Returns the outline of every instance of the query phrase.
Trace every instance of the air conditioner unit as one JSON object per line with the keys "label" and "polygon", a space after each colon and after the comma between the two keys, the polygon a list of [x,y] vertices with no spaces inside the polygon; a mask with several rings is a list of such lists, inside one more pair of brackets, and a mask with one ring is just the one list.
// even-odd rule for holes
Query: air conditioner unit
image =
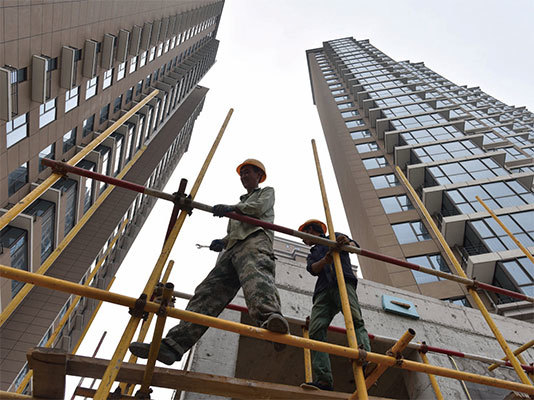
{"label": "air conditioner unit", "polygon": [[134,25],[132,32],[132,36],[130,41],[129,52],[130,55],[137,56],[139,53],[141,36],[142,32],[142,27],[137,25]]}
{"label": "air conditioner unit", "polygon": [[93,40],[89,39],[85,41],[84,51],[83,72],[83,76],[89,78],[93,78],[96,76],[97,66],[97,51],[99,43]]}
{"label": "air conditioner unit", "polygon": [[117,41],[117,37],[108,33],[104,35],[101,59],[101,67],[107,71],[112,68],[113,64],[113,55],[116,45]]}
{"label": "air conditioner unit", "polygon": [[118,44],[117,49],[116,60],[121,63],[125,62],[127,58],[127,54],[129,41],[130,37],[130,32],[126,30],[122,29],[119,32]]}
{"label": "air conditioner unit", "polygon": [[60,83],[60,87],[70,90],[75,86],[76,76],[75,77],[76,70],[75,65],[76,49],[72,47],[68,46],[63,46],[61,52],[61,62]]}

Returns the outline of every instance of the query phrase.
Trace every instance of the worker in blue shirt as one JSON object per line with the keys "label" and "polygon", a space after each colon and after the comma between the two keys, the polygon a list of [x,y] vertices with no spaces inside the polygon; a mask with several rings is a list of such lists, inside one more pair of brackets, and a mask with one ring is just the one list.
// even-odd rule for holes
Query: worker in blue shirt
{"label": "worker in blue shirt", "polygon": [[[328,246],[317,244],[313,245],[311,241],[304,239],[305,245],[312,245],[307,260],[307,269],[310,274],[318,277],[313,294],[313,303],[309,326],[309,335],[312,340],[326,341],[328,328],[332,320],[337,313],[343,311],[331,251]],[[358,344],[366,350],[370,352],[370,345],[368,335],[361,312],[356,291],[357,279],[353,272],[348,252],[341,250],[340,255],[341,263]],[[322,352],[312,351],[312,368],[314,377],[313,381],[302,384],[302,388],[317,390],[333,390],[333,379],[329,355]],[[310,234],[326,238],[327,227],[322,221],[311,219],[301,225],[298,230]],[[336,240],[339,245],[348,245],[351,241],[358,246],[355,241],[340,233],[336,233]]]}

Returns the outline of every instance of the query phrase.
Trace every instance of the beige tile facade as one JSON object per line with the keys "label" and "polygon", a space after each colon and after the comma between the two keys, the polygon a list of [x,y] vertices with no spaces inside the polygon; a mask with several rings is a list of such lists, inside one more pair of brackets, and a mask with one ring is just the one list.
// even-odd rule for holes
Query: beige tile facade
{"label": "beige tile facade", "polygon": [[[54,160],[68,160],[156,88],[160,92],[119,128],[102,142],[102,153],[97,146],[85,159],[94,165],[96,172],[103,172],[105,148],[109,149],[110,172],[128,170],[123,178],[150,187],[162,188],[188,146],[195,120],[201,111],[207,90],[196,85],[214,63],[218,47],[216,34],[224,2],[207,0],[193,1],[169,0],[161,1],[86,0],[82,1],[0,1],[0,72],[25,71],[25,78],[9,88],[18,92],[18,98],[13,97],[10,112],[0,123],[0,215],[27,195],[36,185],[50,175],[50,168],[39,171],[39,153],[53,143],[55,147]],[[97,265],[98,270],[90,285],[106,288],[155,203],[151,198],[122,190],[112,190],[104,201],[99,200],[99,184],[82,177],[69,174],[68,178],[76,182],[73,216],[76,231],[87,211],[93,213],[70,242],[64,242],[68,220],[69,197],[61,190],[51,188],[40,198],[54,204],[54,238],[52,247],[65,246],[47,270],[46,274],[77,282],[84,282]],[[66,326],[57,324],[73,298],[35,287],[21,299],[15,298],[15,309],[0,326],[0,390],[15,390],[25,376],[25,353],[28,348],[45,343],[54,330],[61,332],[51,345],[69,350],[75,346],[96,306],[95,302],[85,299],[70,313]],[[27,249],[25,270],[38,271],[43,263],[41,244],[43,218],[22,213],[0,232],[0,240],[10,227],[21,229],[25,234]],[[57,67],[48,72],[50,88],[46,101],[56,99],[55,116],[46,126],[40,127],[40,113],[43,103],[33,101],[36,82],[32,74],[35,69],[34,56],[57,59]],[[69,70],[62,68],[63,45],[76,49],[80,60],[75,61],[74,88],[78,88],[78,105],[66,111],[67,88],[62,87],[63,75]],[[96,94],[86,100],[90,70],[84,71],[84,64],[90,55],[86,40],[98,41],[95,76],[97,80]],[[106,71],[102,66],[105,34],[116,36],[112,62],[112,84],[103,88]],[[8,195],[9,176],[24,163],[28,163],[27,182]],[[4,313],[15,293],[11,281],[0,277],[0,308]],[[23,137],[8,135],[16,129],[11,126],[22,115],[27,115],[27,130]],[[121,78],[120,36],[129,31],[124,74]],[[13,263],[10,244],[4,239],[0,260],[3,266]],[[134,32],[147,35],[147,46],[133,44]],[[76,128],[74,142],[65,144],[65,134]],[[94,126],[84,133],[84,121],[94,115]],[[100,120],[101,109],[108,104],[109,117]],[[110,242],[116,236],[118,244],[108,249]],[[85,200],[94,205],[85,211]],[[24,383],[26,392],[31,391],[31,385]]]}

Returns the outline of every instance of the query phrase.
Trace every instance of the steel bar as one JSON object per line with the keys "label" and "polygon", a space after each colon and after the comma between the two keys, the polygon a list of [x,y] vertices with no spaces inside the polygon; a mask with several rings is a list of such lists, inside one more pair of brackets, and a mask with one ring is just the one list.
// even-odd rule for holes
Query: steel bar
{"label": "steel bar", "polygon": [[[419,351],[440,353],[441,354],[450,355],[462,358],[471,359],[489,364],[496,363],[501,366],[512,366],[509,362],[495,358],[453,350],[432,346],[426,344],[414,343],[410,342],[406,347],[412,349]],[[398,339],[376,334],[368,333],[370,340],[385,343],[395,344]],[[305,327],[306,325],[306,320],[285,315],[286,320],[290,323]],[[231,310],[248,313],[248,309],[247,307],[234,304],[230,304],[225,307]],[[184,299],[191,299],[192,295],[174,290],[173,295],[176,297]],[[334,326],[329,326],[328,330],[346,335],[346,328]],[[533,373],[534,371],[534,366],[530,366],[523,362],[522,367],[526,372]]]}
{"label": "steel bar", "polygon": [[54,173],[62,175],[70,173],[82,176],[133,191],[173,202],[174,200],[174,196],[165,192],[150,188],[128,181],[116,178],[70,165],[66,163],[44,158],[40,161],[46,166],[51,167]]}
{"label": "steel bar", "polygon": [[[95,358],[107,334],[107,331],[104,331],[93,353],[92,357]],[[71,400],[74,400],[76,396],[76,390],[81,387],[82,382],[83,384],[84,377],[81,377],[71,398]],[[94,378],[90,386],[91,390],[93,386],[95,381]]]}
{"label": "steel bar", "polygon": [[[436,379],[435,375],[431,373],[427,374],[429,378],[437,400],[444,400],[444,399]],[[430,365],[428,358],[424,352],[420,351],[419,353],[423,362],[427,365]]]}
{"label": "steel bar", "polygon": [[[343,315],[347,332],[347,339],[350,347],[354,349],[358,349],[358,345],[347,291],[339,251],[335,247],[332,255],[334,263],[335,272],[338,284],[337,284],[340,296]],[[323,179],[320,162],[318,155],[316,144],[313,138],[311,142],[319,183],[328,229],[330,240],[336,241],[335,231],[333,225],[329,204]],[[367,400],[368,396],[362,364],[352,359],[352,367],[355,380],[357,398],[360,400]]]}
{"label": "steel bar", "polygon": [[532,263],[534,263],[534,257],[528,250],[516,237],[506,226],[497,216],[485,203],[479,196],[474,196],[479,202],[491,216],[508,235],[521,250]]}
{"label": "steel bar", "polygon": [[[102,133],[93,140],[80,151],[73,156],[68,162],[69,165],[75,165],[101,143],[125,122],[142,107],[160,92],[156,89],[155,89],[122,116]],[[0,230],[2,230],[8,223],[25,209],[54,184],[57,180],[61,178],[61,175],[53,173],[27,195],[4,214],[0,218]]]}
{"label": "steel bar", "polygon": [[[527,385],[533,385],[522,368],[518,360],[512,352],[498,328],[489,313],[476,290],[468,286],[468,291],[484,318],[504,352],[512,364],[512,366],[523,383]],[[467,276],[438,228],[419,197],[400,168],[397,165],[396,171],[418,206],[430,226],[432,231],[440,243],[443,249],[453,266],[457,274],[467,279]]]}
{"label": "steel bar", "polygon": [[[395,358],[379,354],[314,340],[306,339],[288,334],[275,333],[261,328],[230,321],[175,308],[167,308],[168,316],[193,323],[224,330],[259,339],[272,341],[302,348],[309,348],[313,350],[353,359],[367,360],[378,364],[382,363],[394,367],[424,373],[432,373],[436,375],[478,383],[517,391],[534,395],[534,387],[520,383],[439,367],[408,360],[404,360],[400,366]],[[76,294],[128,307],[134,307],[137,299],[116,293],[47,276],[40,275],[10,267],[0,265],[0,276],[21,281],[30,282],[39,286],[68,293]],[[143,310],[148,312],[155,313],[159,310],[159,304],[148,300]]]}
{"label": "steel bar", "polygon": [[[414,337],[416,332],[410,328],[399,339],[386,353],[386,354],[396,358],[397,359],[401,359],[403,351]],[[383,374],[387,370],[388,366],[381,364],[379,364],[376,368],[365,380],[366,386],[368,390]]]}
{"label": "steel bar", "polygon": [[[512,352],[517,356],[519,355],[526,350],[533,346],[534,346],[534,340],[532,340],[524,344]],[[491,365],[488,368],[489,371],[492,371],[500,365],[496,363]],[[507,360],[507,357],[503,357],[501,361],[503,361],[503,362]]]}
{"label": "steel bar", "polygon": [[[110,388],[117,374],[128,347],[136,331],[140,319],[132,316],[129,321],[121,338],[108,367],[103,377],[95,398],[99,400],[106,399]],[[169,236],[165,241],[163,248],[144,288],[143,295],[150,296],[159,280],[170,253],[186,218],[187,212],[182,210],[179,215]],[[210,163],[221,140],[230,119],[233,113],[233,109],[230,109],[208,154],[194,183],[190,195],[191,199],[195,198]]]}

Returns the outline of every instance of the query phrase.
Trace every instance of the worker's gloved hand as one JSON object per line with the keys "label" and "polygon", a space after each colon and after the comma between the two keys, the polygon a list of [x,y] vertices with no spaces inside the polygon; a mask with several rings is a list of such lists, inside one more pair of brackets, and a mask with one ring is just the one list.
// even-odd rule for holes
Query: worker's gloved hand
{"label": "worker's gloved hand", "polygon": [[350,240],[347,236],[343,235],[340,235],[336,237],[336,239],[338,246],[341,246],[350,244]]}
{"label": "worker's gloved hand", "polygon": [[224,249],[225,245],[224,241],[220,239],[216,239],[212,241],[209,247],[209,249],[216,252],[220,252]]}
{"label": "worker's gloved hand", "polygon": [[222,204],[218,204],[214,206],[212,211],[214,216],[221,217],[223,217],[226,213],[234,211],[234,206]]}

